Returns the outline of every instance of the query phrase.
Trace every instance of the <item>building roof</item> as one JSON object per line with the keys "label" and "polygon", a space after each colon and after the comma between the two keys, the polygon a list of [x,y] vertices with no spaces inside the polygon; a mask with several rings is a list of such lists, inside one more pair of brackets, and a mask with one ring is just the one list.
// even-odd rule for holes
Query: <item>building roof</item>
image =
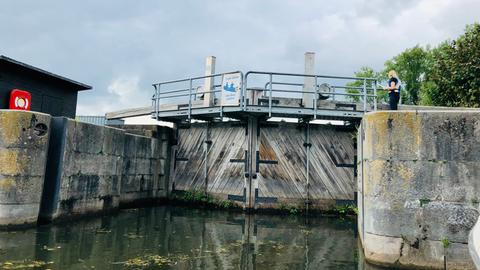
{"label": "building roof", "polygon": [[81,83],[65,77],[55,74],[33,66],[27,64],[10,58],[0,54],[0,66],[5,65],[3,66],[8,66],[16,68],[19,70],[25,71],[38,76],[45,77],[52,80],[66,84],[70,89],[78,91],[87,90],[92,89],[92,87],[86,84]]}

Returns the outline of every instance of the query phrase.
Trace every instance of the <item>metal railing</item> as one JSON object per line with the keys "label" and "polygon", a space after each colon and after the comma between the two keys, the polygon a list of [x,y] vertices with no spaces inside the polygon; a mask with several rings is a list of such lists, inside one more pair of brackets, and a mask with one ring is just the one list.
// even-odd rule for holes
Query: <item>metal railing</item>
{"label": "metal railing", "polygon": [[[188,119],[191,120],[192,102],[192,96],[195,96],[195,101],[197,96],[202,95],[205,97],[206,94],[213,94],[221,92],[221,84],[214,84],[215,78],[220,78],[223,82],[223,77],[228,74],[232,74],[239,73],[242,79],[243,80],[243,73],[240,71],[233,71],[235,72],[230,72],[208,75],[188,78],[186,79],[174,80],[151,84],[154,88],[154,94],[152,97],[152,106],[154,110],[156,120],[160,119],[159,118],[160,104],[162,99],[167,99],[187,97],[188,99]],[[200,80],[210,79],[213,81],[210,89],[205,89],[205,85],[203,85],[203,90],[194,92],[194,88],[198,90],[201,87],[194,87],[194,83]],[[182,85],[181,88],[171,89],[162,92],[162,87],[174,85],[178,84]],[[185,86],[186,83],[189,86]],[[241,83],[243,86],[243,81]]]}
{"label": "metal railing", "polygon": [[[377,109],[377,78],[359,77],[333,76],[323,75],[313,75],[289,73],[270,72],[250,71],[245,74],[244,85],[244,91],[243,96],[246,97],[246,91],[249,90],[248,85],[248,81],[249,75],[261,75],[268,76],[268,80],[264,87],[265,91],[267,91],[269,112],[269,117],[271,116],[272,110],[272,97],[274,92],[279,93],[302,94],[313,95],[313,102],[314,118],[316,118],[318,109],[317,106],[317,102],[319,95],[325,95],[335,97],[335,96],[358,97],[362,97],[363,105],[363,112],[367,111],[368,98],[372,99],[374,110]],[[313,78],[314,82],[312,86],[315,91],[292,89],[274,89],[272,85],[297,86],[311,88],[304,83],[292,83],[288,82],[274,81],[274,77],[287,77],[306,78]],[[324,91],[319,91],[321,84],[319,84],[319,79],[328,80],[357,81],[363,82],[362,87],[350,86],[330,86],[331,91],[326,92]],[[336,92],[335,89],[355,90],[359,90],[360,94],[352,93],[346,93]],[[246,109],[246,104],[244,101],[244,109]],[[373,94],[369,94],[368,91],[373,92]],[[368,88],[367,85],[371,85]]]}
{"label": "metal railing", "polygon": [[[215,96],[218,92],[221,99],[222,97],[222,84],[225,75],[239,73],[241,78],[240,95],[238,103],[238,107],[245,111],[247,110],[247,91],[258,90],[263,88],[264,93],[264,97],[268,98],[268,113],[270,118],[272,116],[273,98],[279,96],[274,94],[298,95],[300,94],[304,97],[311,96],[313,105],[313,117],[317,118],[318,108],[317,102],[321,96],[330,98],[333,100],[341,100],[349,97],[353,99],[362,100],[363,106],[363,113],[368,111],[369,104],[373,104],[373,110],[377,109],[377,78],[313,75],[289,73],[250,71],[244,74],[240,71],[228,72],[188,78],[184,79],[168,81],[152,84],[154,88],[154,94],[152,97],[152,105],[155,119],[159,120],[159,115],[161,103],[168,104],[165,100],[182,100],[183,104],[177,101],[176,105],[182,105],[187,108],[188,119],[191,120],[192,116],[192,102],[202,95],[205,97],[209,94]],[[223,117],[223,107],[221,102],[218,104],[212,104],[211,107],[220,107],[220,116]],[[309,79],[310,83],[303,83],[295,82],[295,80],[303,79],[304,80]],[[279,89],[273,87],[278,85],[290,87],[290,89]],[[210,78],[210,89],[205,89],[205,83]],[[251,77],[257,76],[264,77],[256,81]],[[348,85],[348,82],[356,82],[358,86]],[[221,84],[214,84],[215,79],[220,79]],[[260,87],[251,88],[253,83]],[[299,86],[303,89],[291,89]],[[199,80],[205,82],[204,84],[199,84]],[[259,85],[257,81],[264,82]],[[326,88],[329,91],[322,91]],[[188,101],[188,105],[184,103]]]}

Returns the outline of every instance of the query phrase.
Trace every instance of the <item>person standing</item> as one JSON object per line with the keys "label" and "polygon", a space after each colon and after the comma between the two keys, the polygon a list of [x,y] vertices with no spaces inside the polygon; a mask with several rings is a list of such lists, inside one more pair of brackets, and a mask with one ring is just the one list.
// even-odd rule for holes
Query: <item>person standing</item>
{"label": "person standing", "polygon": [[400,99],[400,81],[398,78],[397,73],[393,70],[392,70],[388,72],[388,76],[389,78],[387,87],[383,88],[387,91],[388,91],[389,99],[390,110],[397,110],[398,108],[398,103]]}

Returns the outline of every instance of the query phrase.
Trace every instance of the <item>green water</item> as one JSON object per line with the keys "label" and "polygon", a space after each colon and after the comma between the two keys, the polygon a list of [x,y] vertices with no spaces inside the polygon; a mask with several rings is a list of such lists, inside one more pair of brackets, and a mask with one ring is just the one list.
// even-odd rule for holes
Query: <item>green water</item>
{"label": "green water", "polygon": [[164,206],[152,208],[125,210],[116,215],[64,224],[14,232],[0,232],[0,269],[15,269],[20,266],[24,269],[370,269],[362,261],[356,236],[354,220],[322,217],[311,218],[307,221],[302,217],[259,215],[247,215],[243,213],[232,213],[220,211],[211,211]]}

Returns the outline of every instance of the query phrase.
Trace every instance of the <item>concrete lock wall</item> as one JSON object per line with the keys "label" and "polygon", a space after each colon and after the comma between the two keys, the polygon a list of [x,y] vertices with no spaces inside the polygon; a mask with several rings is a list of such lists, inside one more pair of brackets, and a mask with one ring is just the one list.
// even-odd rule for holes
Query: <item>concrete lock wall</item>
{"label": "concrete lock wall", "polygon": [[56,219],[80,215],[92,214],[116,209],[123,204],[130,204],[147,200],[154,200],[165,197],[167,192],[165,183],[169,166],[167,162],[169,144],[168,140],[169,134],[159,134],[160,139],[130,134],[121,129],[78,122],[62,117],[54,117],[53,122],[51,144],[47,168],[40,220],[46,222]]}
{"label": "concrete lock wall", "polygon": [[358,180],[359,230],[366,258],[370,262],[381,265],[411,268],[448,269],[474,269],[467,247],[468,235],[479,215],[478,206],[480,199],[480,111],[405,111],[403,112],[376,112],[366,114],[360,128],[358,142],[359,171]]}
{"label": "concrete lock wall", "polygon": [[4,110],[0,110],[0,227],[7,226],[23,225],[36,222],[38,216],[43,185],[49,140],[50,125],[51,117],[45,114],[20,111]]}

